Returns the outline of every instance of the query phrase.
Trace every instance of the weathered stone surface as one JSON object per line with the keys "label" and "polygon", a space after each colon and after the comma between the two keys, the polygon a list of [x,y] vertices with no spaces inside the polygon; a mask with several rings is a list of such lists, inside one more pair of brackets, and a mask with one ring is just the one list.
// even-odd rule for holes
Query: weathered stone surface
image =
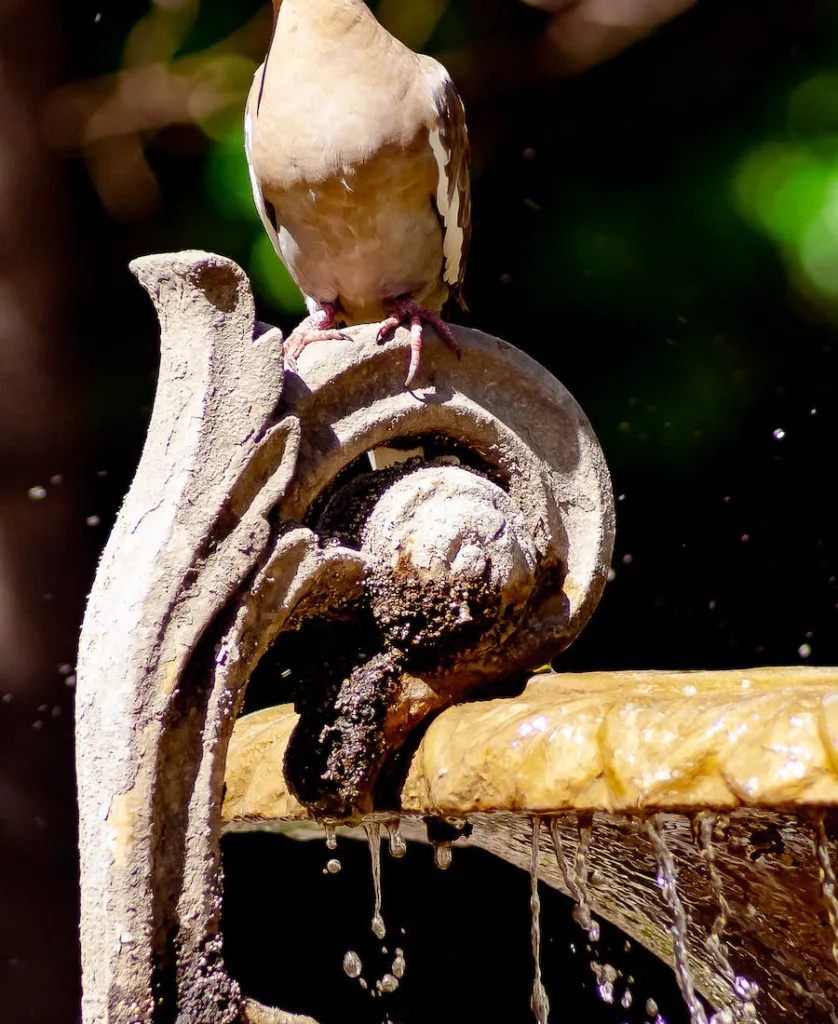
{"label": "weathered stone surface", "polygon": [[[302,677],[294,696],[310,731],[297,733],[310,803],[353,812],[372,805],[379,763],[429,711],[538,665],[570,643],[589,618],[604,585],[613,539],[613,507],[607,468],[589,422],[563,386],[522,352],[479,332],[457,329],[461,359],[431,335],[412,391],[402,386],[408,331],[378,345],[376,325],[352,329],[343,341],[310,346],[292,369],[284,367],[280,335],[255,322],[253,296],[240,267],[212,253],[189,252],[143,258],[132,267],[156,306],[161,326],[161,367],[158,391],[142,460],[103,556],[84,621],[78,663],[77,739],[81,858],[81,925],[85,1024],[133,1024],[157,1014],[184,1024],[232,1024],[253,1015],[224,967],[219,918],[221,804],[228,741],[251,675],[271,645],[314,627],[327,645],[329,629],[361,626],[331,678]],[[375,472],[394,448],[413,449],[419,461]],[[402,515],[399,528],[382,500],[398,484]],[[422,516],[445,517],[447,535],[435,536]],[[388,680],[383,711],[376,681]],[[323,786],[333,779],[339,789],[323,798]],[[351,514],[329,517],[336,506]]]}
{"label": "weathered stone surface", "polygon": [[401,800],[404,810],[457,815],[492,809],[548,814],[566,809],[644,812],[666,809],[730,809],[742,805],[770,807],[838,803],[838,734],[834,712],[838,686],[838,670],[802,667],[690,673],[631,672],[535,675],[520,698],[459,706],[455,714],[440,716],[428,730],[413,761]]}

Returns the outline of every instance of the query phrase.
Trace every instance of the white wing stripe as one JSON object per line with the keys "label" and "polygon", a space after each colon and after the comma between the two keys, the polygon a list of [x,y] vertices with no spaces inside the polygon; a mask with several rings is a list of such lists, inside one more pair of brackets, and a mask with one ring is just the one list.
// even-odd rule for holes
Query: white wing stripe
{"label": "white wing stripe", "polygon": [[459,223],[460,201],[459,190],[452,187],[447,172],[449,162],[449,155],[444,148],[439,128],[434,128],[429,133],[429,142],[438,167],[437,206],[443,221],[443,280],[452,287],[459,283],[460,267],[464,238],[463,229]]}

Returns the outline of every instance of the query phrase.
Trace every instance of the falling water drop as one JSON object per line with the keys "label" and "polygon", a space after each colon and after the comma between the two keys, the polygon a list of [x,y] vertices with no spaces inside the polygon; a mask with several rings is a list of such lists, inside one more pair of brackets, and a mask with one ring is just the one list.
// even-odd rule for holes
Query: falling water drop
{"label": "falling water drop", "polygon": [[542,980],[540,956],[541,955],[540,900],[538,892],[539,849],[540,819],[534,815],[531,819],[531,865],[530,869],[531,891],[530,899],[531,917],[531,936],[534,965],[534,980],[531,1001],[532,1010],[538,1024],[547,1024],[549,1012],[549,1001]]}
{"label": "falling water drop", "polygon": [[691,820],[693,834],[706,867],[711,889],[718,907],[717,915],[705,940],[705,946],[715,961],[722,975],[730,985],[736,1001],[736,1013],[729,1007],[722,1007],[711,1019],[712,1024],[725,1024],[726,1020],[722,1012],[729,1009],[731,1022],[738,1018],[743,1021],[754,1020],[757,1015],[753,1003],[759,992],[758,984],[743,976],[737,976],[730,961],[728,947],[722,937],[726,930],[730,913],[730,907],[724,894],[722,879],[717,866],[712,841],[717,819],[713,813],[705,811],[698,814]]}
{"label": "falling water drop", "polygon": [[615,999],[614,984],[617,978],[617,972],[613,965],[607,964],[600,964],[595,961],[591,961],[590,966],[597,979],[597,993],[601,1000],[607,1004],[613,1004]]}
{"label": "falling water drop", "polygon": [[332,858],[327,861],[324,872],[325,873],[334,875],[340,872],[342,867],[341,862],[336,858]]}
{"label": "falling water drop", "polygon": [[371,924],[372,931],[379,940],[383,939],[386,933],[386,929],[381,912],[382,899],[381,884],[380,839],[380,824],[376,822],[368,822],[363,824],[367,835],[370,854],[374,893],[374,911]]}
{"label": "falling water drop", "polygon": [[835,872],[831,859],[826,832],[824,814],[820,810],[815,816],[814,822],[816,835],[816,851],[818,862],[822,893],[833,934],[832,951],[834,959],[838,962],[838,891]]}
{"label": "falling water drop", "polygon": [[441,870],[446,870],[451,866],[452,860],[452,845],[448,842],[433,842],[434,856],[434,862],[436,867]]}
{"label": "falling water drop", "polygon": [[404,976],[406,965],[403,950],[400,948],[396,948],[393,961],[391,967],[391,972],[395,978],[400,979]]}
{"label": "falling water drop", "polygon": [[677,889],[677,873],[673,855],[666,843],[662,832],[663,815],[656,815],[647,822],[647,830],[658,860],[659,870],[658,878],[661,883],[663,895],[669,906],[672,916],[671,931],[678,984],[690,1015],[691,1024],[708,1024],[706,1015],[695,991],[694,981],[687,957],[687,916]]}
{"label": "falling water drop", "polygon": [[633,996],[630,988],[626,988],[621,998],[620,1004],[623,1009],[628,1009],[632,1006],[633,1000]]}
{"label": "falling water drop", "polygon": [[399,980],[391,974],[387,973],[382,976],[383,977],[376,982],[376,987],[380,994],[393,993],[399,986]]}
{"label": "falling water drop", "polygon": [[349,949],[345,954],[343,958],[343,969],[347,976],[351,978],[358,978],[362,970],[362,963],[357,953]]}
{"label": "falling water drop", "polygon": [[337,848],[336,826],[333,824],[326,823],[324,826],[326,842],[326,845],[329,850],[333,850]]}
{"label": "falling water drop", "polygon": [[388,832],[389,848],[389,853],[391,857],[398,859],[403,857],[406,853],[407,847],[405,839],[400,830],[400,824],[398,818],[395,821],[387,822],[386,827]]}
{"label": "falling water drop", "polygon": [[579,815],[577,821],[579,839],[572,873],[564,850],[557,818],[550,818],[549,829],[557,861],[568,891],[575,902],[573,913],[574,920],[587,932],[592,942],[598,942],[600,935],[599,923],[593,920],[591,914],[588,884],[588,855],[592,838],[592,815],[585,816]]}

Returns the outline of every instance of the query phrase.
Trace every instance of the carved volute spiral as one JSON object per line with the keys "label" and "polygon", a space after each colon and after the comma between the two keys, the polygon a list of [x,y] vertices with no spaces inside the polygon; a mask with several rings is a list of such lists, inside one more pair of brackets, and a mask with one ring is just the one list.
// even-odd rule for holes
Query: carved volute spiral
{"label": "carved volute spiral", "polygon": [[301,715],[284,766],[291,788],[319,815],[346,819],[398,800],[401,750],[422,719],[452,703],[510,685],[569,645],[589,617],[604,585],[613,539],[613,510],[608,472],[590,424],[562,385],[513,346],[474,331],[458,330],[461,358],[429,338],[414,389],[402,386],[407,333],[378,345],[374,327],[351,330],[351,340],[319,343],[284,373],[279,334],[256,324],[249,284],[234,263],[202,252],[139,259],[133,268],[157,306],[162,335],[161,379],[143,459],[102,559],[84,625],[79,666],[79,778],[84,876],[82,917],[86,1021],[150,1019],[157,991],[176,989],[191,1008],[184,1021],[235,1021],[246,1011],[219,957],[219,842],[225,757],[232,726],[256,672],[261,690],[283,700],[281,673],[272,678],[272,659],[290,659],[294,700]]}

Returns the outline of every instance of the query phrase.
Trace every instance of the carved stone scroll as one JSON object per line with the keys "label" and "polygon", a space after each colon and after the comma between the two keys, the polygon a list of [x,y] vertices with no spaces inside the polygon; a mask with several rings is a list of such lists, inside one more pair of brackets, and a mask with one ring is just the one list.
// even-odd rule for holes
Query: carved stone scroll
{"label": "carved stone scroll", "polygon": [[460,358],[429,338],[414,389],[403,389],[406,331],[380,346],[374,327],[353,329],[348,340],[314,345],[286,372],[279,333],[256,324],[251,289],[239,268],[219,256],[191,252],[140,259],[132,267],[156,305],[161,326],[161,379],[143,458],[101,561],[83,627],[78,668],[78,773],[82,867],[82,940],[85,1022],[179,1021],[184,1024],[290,1020],[287,1014],[248,1002],[224,970],[219,929],[221,809],[228,741],[250,679],[268,650],[291,650],[294,638],[316,637],[330,658],[310,672],[297,660],[295,700],[300,713],[283,768],[295,793],[320,815],[353,819],[396,796],[407,761],[399,756],[419,723],[449,704],[516,682],[571,642],[590,616],[604,584],[614,533],[608,472],[590,425],[565,388],[527,357],[500,340],[459,328]]}

